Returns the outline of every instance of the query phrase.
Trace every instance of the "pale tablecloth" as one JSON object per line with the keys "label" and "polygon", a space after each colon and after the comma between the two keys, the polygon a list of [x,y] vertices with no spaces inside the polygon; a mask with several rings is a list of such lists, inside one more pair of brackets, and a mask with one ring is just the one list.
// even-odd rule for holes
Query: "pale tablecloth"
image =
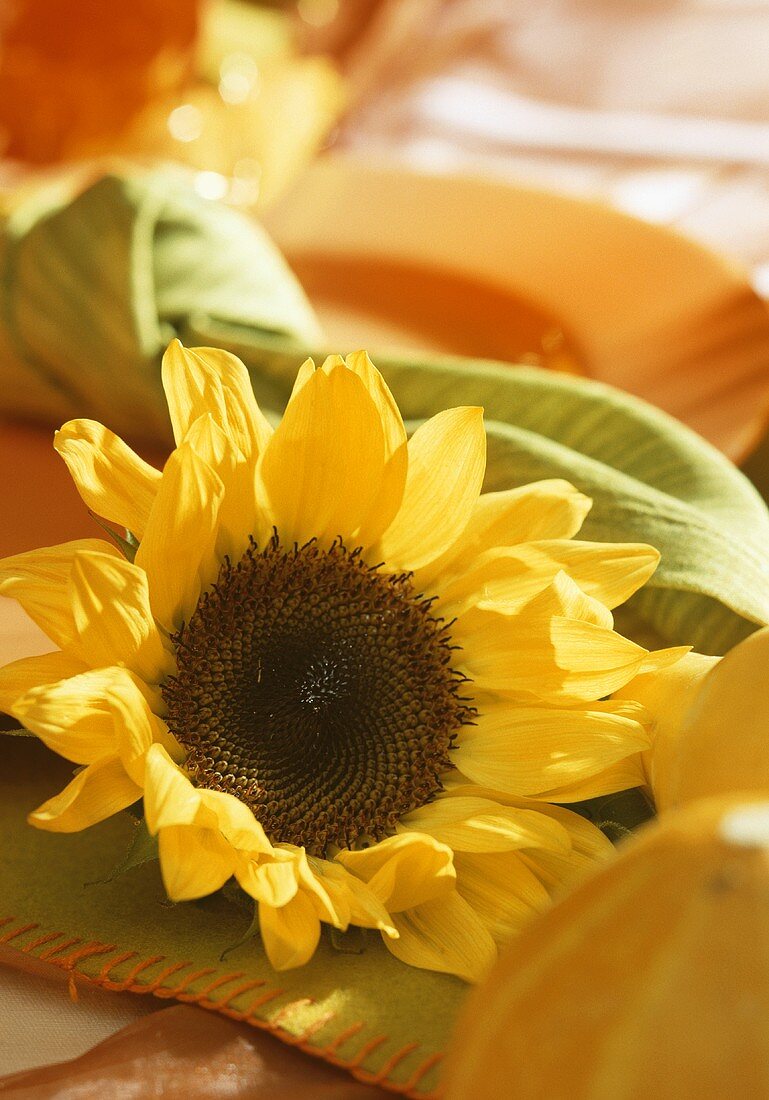
{"label": "pale tablecloth", "polygon": [[423,167],[480,171],[563,192],[597,198],[638,217],[675,228],[751,267],[756,287],[769,297],[769,2],[765,0],[636,0],[632,4],[605,0],[408,0],[385,0],[346,59],[355,100],[337,141],[368,156],[383,154]]}

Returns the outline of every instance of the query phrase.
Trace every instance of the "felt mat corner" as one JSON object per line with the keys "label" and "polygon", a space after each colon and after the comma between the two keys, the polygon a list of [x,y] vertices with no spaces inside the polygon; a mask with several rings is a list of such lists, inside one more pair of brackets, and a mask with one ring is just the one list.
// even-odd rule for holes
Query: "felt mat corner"
{"label": "felt mat corner", "polygon": [[110,990],[143,993],[194,1003],[269,1030],[283,1040],[351,1071],[356,1077],[407,1095],[426,1097],[438,1087],[442,1057],[455,1017],[469,987],[457,979],[409,967],[392,957],[374,933],[368,934],[363,954],[345,954],[334,949],[325,935],[313,961],[303,968],[279,973],[272,969],[257,938],[222,956],[244,933],[249,921],[245,913],[221,897],[174,905],[166,902],[156,862],[137,867],[110,881],[103,881],[129,846],[131,824],[123,814],[79,834],[52,834],[38,831],[26,824],[26,813],[65,785],[72,768],[32,739],[0,737],[4,762],[0,779],[0,942],[56,965]]}

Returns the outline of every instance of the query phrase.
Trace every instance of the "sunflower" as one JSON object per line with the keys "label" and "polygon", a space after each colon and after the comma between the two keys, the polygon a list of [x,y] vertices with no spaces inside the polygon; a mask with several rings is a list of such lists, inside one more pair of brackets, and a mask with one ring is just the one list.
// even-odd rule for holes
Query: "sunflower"
{"label": "sunflower", "polygon": [[274,431],[258,408],[244,364],[219,349],[185,349],[176,341],[164,356],[162,376],[177,444],[161,474],[96,421],[71,420],[54,439],[88,508],[118,529],[115,543],[88,538],[0,561],[0,592],[16,598],[60,650],[16,662],[0,671],[0,703],[48,746],[80,767],[67,787],[30,814],[32,825],[61,833],[84,829],[142,800],[147,827],[158,838],[161,873],[169,897],[178,901],[208,896],[233,878],[256,903],[264,947],[274,968],[298,967],[313,955],[324,923],[343,930],[352,925],[378,930],[390,951],[404,962],[474,980],[487,970],[500,946],[559,889],[611,850],[602,833],[563,804],[643,783],[640,754],[649,747],[649,716],[638,702],[605,700],[635,676],[674,663],[682,650],[649,652],[614,632],[611,609],[628,598],[652,574],[659,556],[651,547],[574,541],[591,501],[558,479],[482,496],[486,444],[481,409],[464,407],[438,413],[408,437],[391,392],[365,353],[302,365],[284,416]]}

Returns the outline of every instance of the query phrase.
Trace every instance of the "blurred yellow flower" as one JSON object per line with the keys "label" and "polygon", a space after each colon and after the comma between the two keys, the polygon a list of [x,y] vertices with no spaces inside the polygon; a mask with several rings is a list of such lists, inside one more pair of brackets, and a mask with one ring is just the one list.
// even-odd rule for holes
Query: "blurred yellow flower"
{"label": "blurred yellow flower", "polygon": [[610,609],[625,600],[652,574],[659,556],[650,546],[572,541],[591,503],[566,482],[550,481],[481,496],[486,436],[480,408],[451,408],[421,425],[409,441],[393,396],[365,352],[302,365],[282,421],[274,432],[256,404],[246,369],[233,355],[213,349],[186,350],[176,341],[165,354],[162,374],[177,446],[161,473],[145,464],[115,435],[94,421],[71,421],[57,433],[56,443],[89,509],[131,532],[118,549],[98,539],[75,542],[0,561],[0,593],[16,597],[62,652],[17,662],[0,672],[0,703],[50,747],[82,767],[67,788],[29,815],[33,825],[58,832],[82,829],[142,799],[148,826],[159,838],[161,869],[169,897],[180,901],[214,893],[232,876],[257,903],[265,950],[276,968],[298,966],[313,956],[322,923],[379,929],[389,949],[404,962],[476,980],[493,963],[498,948],[563,885],[612,849],[600,830],[559,804],[621,789],[635,778],[622,764],[650,745],[645,708],[605,698],[640,672],[661,670],[680,658],[679,648],[652,653],[615,633]]}
{"label": "blurred yellow flower", "polygon": [[727,798],[707,799],[665,815],[621,848],[621,856],[528,928],[510,948],[484,984],[471,997],[458,1022],[444,1079],[446,1100],[505,1097],[528,1100],[550,1097],[565,1100],[684,1100],[766,1096],[769,1077],[769,925],[766,916],[769,893],[769,802]]}
{"label": "blurred yellow flower", "polygon": [[769,694],[767,690],[767,671],[769,667],[769,627],[755,632],[720,659],[690,652],[675,665],[652,675],[641,675],[615,694],[617,698],[626,697],[644,703],[653,719],[653,744],[642,757],[646,780],[658,810],[712,795],[734,792],[769,792]]}

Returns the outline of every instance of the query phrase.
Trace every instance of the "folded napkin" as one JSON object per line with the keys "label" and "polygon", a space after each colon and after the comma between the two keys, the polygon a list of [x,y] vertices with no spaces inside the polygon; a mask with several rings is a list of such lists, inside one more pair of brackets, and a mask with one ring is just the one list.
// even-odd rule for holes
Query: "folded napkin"
{"label": "folded napkin", "polygon": [[277,249],[258,225],[241,214],[198,197],[181,173],[107,174],[76,195],[64,198],[57,184],[34,191],[16,204],[0,229],[0,412],[55,425],[73,416],[95,417],[135,440],[172,440],[160,386],[159,364],[163,350],[175,335],[185,340],[189,326],[219,321],[269,340],[279,333],[285,348],[319,340],[320,330],[307,300]]}

